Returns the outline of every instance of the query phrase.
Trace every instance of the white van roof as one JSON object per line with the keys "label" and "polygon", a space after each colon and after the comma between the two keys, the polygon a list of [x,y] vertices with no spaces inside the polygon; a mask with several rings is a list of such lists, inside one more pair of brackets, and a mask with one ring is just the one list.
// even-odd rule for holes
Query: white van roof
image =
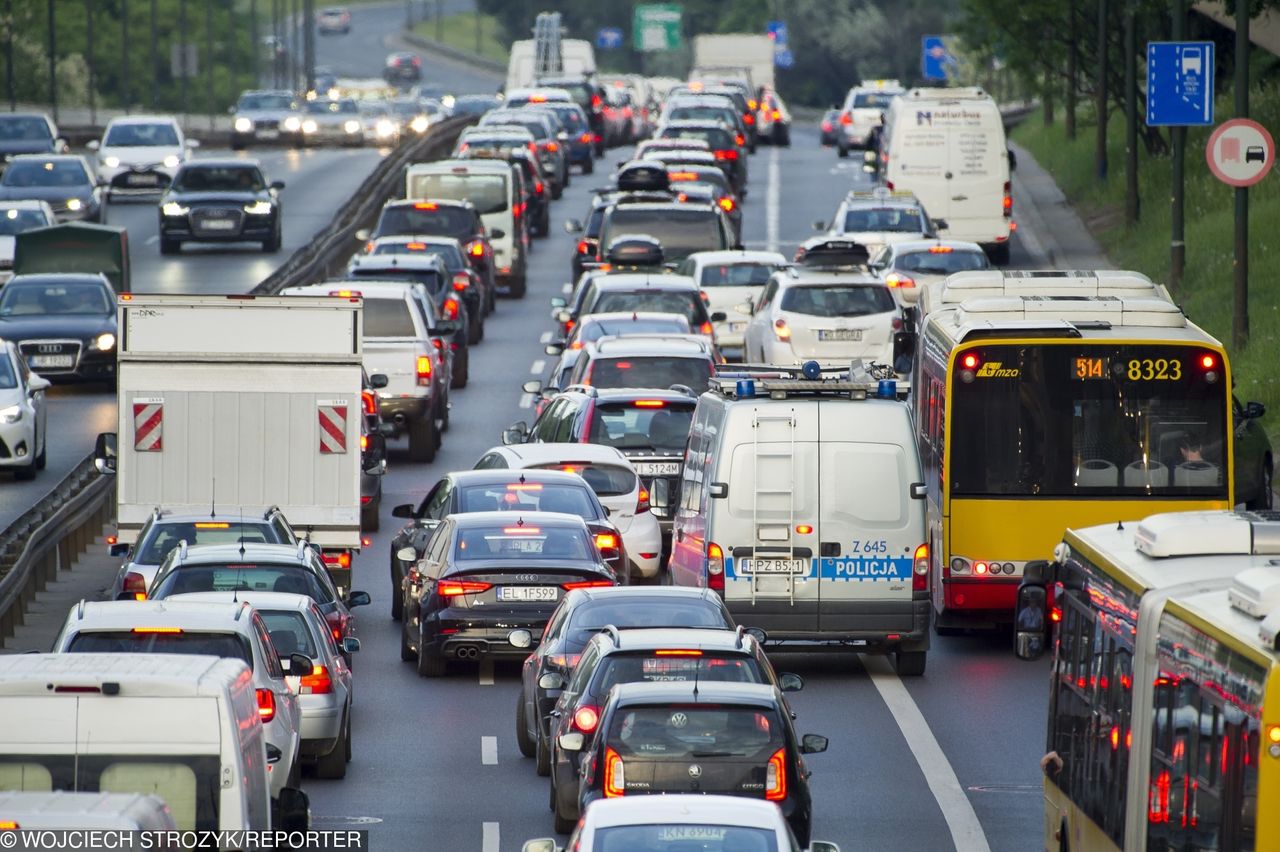
{"label": "white van roof", "polygon": [[979,87],[958,87],[954,88],[936,87],[917,87],[907,91],[903,97],[905,101],[935,101],[944,103],[966,101],[989,101],[994,102],[992,97],[983,89]]}
{"label": "white van roof", "polygon": [[0,697],[25,696],[43,696],[72,689],[137,697],[179,697],[221,695],[241,678],[247,681],[253,676],[243,661],[209,656],[164,654],[87,654],[29,654],[0,656]]}

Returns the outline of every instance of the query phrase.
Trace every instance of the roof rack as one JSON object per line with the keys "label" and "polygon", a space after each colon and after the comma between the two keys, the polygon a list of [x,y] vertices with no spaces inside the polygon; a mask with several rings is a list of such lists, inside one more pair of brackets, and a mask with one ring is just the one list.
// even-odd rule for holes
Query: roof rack
{"label": "roof rack", "polygon": [[846,200],[865,200],[869,199],[880,200],[892,200],[896,199],[903,200],[917,200],[916,194],[909,190],[892,190],[885,186],[877,186],[870,189],[851,189],[846,196]]}
{"label": "roof rack", "polygon": [[718,364],[709,382],[711,391],[731,399],[749,399],[765,397],[775,400],[801,396],[831,395],[856,400],[877,399],[905,399],[911,386],[895,372],[892,366],[865,360],[855,360],[847,367],[824,367],[815,361],[809,361],[800,367],[745,364]]}
{"label": "roof rack", "polygon": [[860,271],[866,271],[870,256],[868,248],[861,243],[850,239],[833,238],[814,242],[800,246],[802,254],[798,253],[796,265],[790,270],[793,277],[798,276],[800,269],[846,269]]}

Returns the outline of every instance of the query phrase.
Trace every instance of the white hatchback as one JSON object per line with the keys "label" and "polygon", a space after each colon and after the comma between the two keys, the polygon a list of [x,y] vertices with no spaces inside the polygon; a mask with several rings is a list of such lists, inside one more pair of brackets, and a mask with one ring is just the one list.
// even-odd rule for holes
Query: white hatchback
{"label": "white hatchback", "polygon": [[709,314],[723,313],[726,318],[713,322],[715,340],[722,349],[735,349],[742,346],[745,330],[751,316],[740,310],[744,303],[756,299],[773,273],[788,265],[786,258],[778,252],[762,251],[731,250],[700,252],[690,255],[677,269],[678,274],[689,276],[698,284]]}
{"label": "white hatchback", "polygon": [[45,392],[51,385],[48,380],[31,371],[13,342],[0,341],[3,350],[0,354],[0,447],[5,451],[0,456],[0,469],[11,469],[19,480],[33,480],[37,471],[45,467],[47,455],[47,404]]}
{"label": "white hatchback", "polygon": [[105,183],[107,200],[116,196],[158,195],[168,188],[179,168],[189,157],[189,151],[199,146],[198,140],[185,138],[182,129],[172,116],[121,116],[110,121],[104,131],[102,139],[89,142],[87,147],[96,153],[96,166],[99,179]]}

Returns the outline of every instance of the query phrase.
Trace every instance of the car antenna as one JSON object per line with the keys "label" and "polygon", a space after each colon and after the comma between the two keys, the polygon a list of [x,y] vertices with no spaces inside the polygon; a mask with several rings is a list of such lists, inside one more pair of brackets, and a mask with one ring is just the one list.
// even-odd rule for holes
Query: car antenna
{"label": "car antenna", "polygon": [[525,474],[521,471],[518,481],[521,485],[525,484],[526,480]]}
{"label": "car antenna", "polygon": [[211,478],[211,518],[216,518],[216,475]]}
{"label": "car antenna", "polygon": [[698,686],[699,682],[699,677],[701,666],[701,658],[694,658],[695,666],[693,689],[692,693],[695,700],[697,699],[699,692]]}
{"label": "car antenna", "polygon": [[240,519],[238,532],[239,554],[239,561],[237,564],[236,582],[233,588],[233,603],[238,603],[238,593],[242,577],[242,568],[243,562],[246,552],[244,535],[243,512],[243,507],[241,507]]}

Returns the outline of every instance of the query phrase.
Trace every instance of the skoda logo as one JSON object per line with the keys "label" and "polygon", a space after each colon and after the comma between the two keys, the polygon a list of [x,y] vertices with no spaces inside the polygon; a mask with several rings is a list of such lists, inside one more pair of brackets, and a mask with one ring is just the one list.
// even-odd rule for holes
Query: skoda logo
{"label": "skoda logo", "polygon": [[700,777],[702,773],[701,767],[697,764],[689,765],[688,773],[691,778],[696,779]]}
{"label": "skoda logo", "polygon": [[47,354],[60,352],[61,348],[60,344],[40,344],[38,347],[38,352]]}

